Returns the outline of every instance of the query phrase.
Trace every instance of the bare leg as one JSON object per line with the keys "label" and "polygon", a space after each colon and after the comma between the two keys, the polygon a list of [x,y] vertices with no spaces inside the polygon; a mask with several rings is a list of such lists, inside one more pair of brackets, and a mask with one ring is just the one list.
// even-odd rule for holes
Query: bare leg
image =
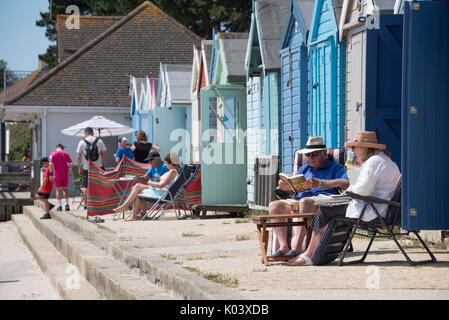
{"label": "bare leg", "polygon": [[124,203],[120,206],[117,208],[113,209],[114,212],[122,212],[127,210],[128,208],[134,201],[142,191],[148,187],[147,185],[143,184],[136,184],[132,189],[128,197]]}
{"label": "bare leg", "polygon": [[81,190],[83,194],[84,200],[84,204],[87,205],[87,188],[81,188]]}
{"label": "bare leg", "polygon": [[[324,228],[320,230],[318,234],[312,233],[312,235],[310,243],[307,249],[303,254],[312,259],[312,258],[319,243],[323,235],[325,228]],[[299,257],[294,257],[296,258],[291,259],[287,262],[290,262],[288,263],[297,262],[305,264],[306,262],[303,258]]]}
{"label": "bare leg", "polygon": [[[291,211],[290,205],[280,200],[276,200],[269,204],[269,214],[274,215],[289,214]],[[275,227],[273,229],[278,239],[280,244],[280,248],[279,248],[282,253],[287,253],[289,250],[289,246],[287,240],[287,227]],[[272,219],[273,222],[282,222],[284,219]]]}
{"label": "bare leg", "polygon": [[49,213],[50,208],[50,204],[48,200],[48,199],[43,198],[39,195],[37,193],[36,198],[44,203],[45,207],[45,213]]}
{"label": "bare leg", "polygon": [[[291,249],[295,251],[295,253],[299,253],[303,252],[307,249],[304,244],[304,240],[307,233],[306,227],[302,226],[293,227],[293,234],[291,242]],[[300,201],[299,213],[313,213],[318,210],[318,206],[315,206],[313,200],[309,198],[302,198]],[[294,220],[304,220],[299,218],[298,218]]]}
{"label": "bare leg", "polygon": [[63,190],[64,198],[67,199],[66,204],[69,203],[69,193],[68,188],[64,188]]}
{"label": "bare leg", "polygon": [[133,208],[132,215],[124,220],[127,221],[136,221],[137,219],[138,214],[141,213],[142,209],[146,208],[145,207],[145,202],[142,200],[138,198],[136,198],[133,204]]}

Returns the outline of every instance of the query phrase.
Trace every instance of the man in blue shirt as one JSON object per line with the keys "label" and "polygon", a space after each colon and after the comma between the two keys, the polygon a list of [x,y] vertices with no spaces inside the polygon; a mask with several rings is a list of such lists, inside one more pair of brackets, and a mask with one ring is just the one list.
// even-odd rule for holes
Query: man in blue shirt
{"label": "man in blue shirt", "polygon": [[150,163],[152,167],[147,171],[146,176],[150,177],[153,181],[158,182],[160,182],[160,177],[164,174],[169,171],[164,161],[161,160],[160,155],[159,153],[155,151],[151,151],[147,159],[146,160]]}
{"label": "man in blue shirt", "polygon": [[135,178],[140,182],[146,183],[150,179],[156,182],[160,182],[160,179],[163,174],[169,171],[164,161],[161,160],[160,155],[159,153],[153,150],[149,153],[149,156],[144,160],[151,164],[151,168],[148,170],[144,176],[139,176]]}
{"label": "man in blue shirt", "polygon": [[[336,162],[327,160],[327,150],[322,137],[310,137],[305,148],[300,151],[306,156],[308,163],[301,167],[296,174],[303,174],[307,180],[304,185],[307,190],[297,194],[292,194],[291,187],[288,183],[281,180],[279,182],[279,189],[286,194],[290,194],[294,199],[299,200],[299,213],[307,213],[316,212],[318,208],[310,197],[322,194],[336,194],[335,186],[345,190],[349,185],[349,181],[343,166]],[[290,247],[287,238],[287,227],[281,227],[273,228],[279,241],[280,247],[272,256],[284,256],[293,257],[305,250],[303,244],[306,233],[303,227],[298,226],[293,228],[293,234]],[[291,213],[291,207],[288,201],[284,200],[278,200],[270,203],[269,210],[269,215],[283,214],[287,214]],[[276,222],[276,218],[271,221]]]}

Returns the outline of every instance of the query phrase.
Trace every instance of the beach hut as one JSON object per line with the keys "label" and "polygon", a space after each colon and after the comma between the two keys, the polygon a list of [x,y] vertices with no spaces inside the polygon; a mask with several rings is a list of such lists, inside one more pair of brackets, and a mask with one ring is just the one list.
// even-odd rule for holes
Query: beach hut
{"label": "beach hut", "polygon": [[248,40],[248,33],[215,33],[214,38],[214,62],[214,72],[209,85],[201,89],[201,150],[200,154],[202,182],[202,205],[231,205],[246,206],[247,199],[246,194],[246,149],[245,136],[247,124],[246,119],[246,88],[245,59]]}
{"label": "beach hut", "polygon": [[[279,134],[281,93],[279,45],[286,16],[289,8],[290,0],[254,0],[245,66],[247,79],[247,151],[248,155],[247,176],[248,206],[254,209],[254,205],[267,207],[270,201],[275,199],[274,190],[277,183],[277,175],[278,159],[280,152]],[[255,167],[256,163],[272,168],[271,172],[260,171],[259,166]]]}
{"label": "beach hut", "polygon": [[291,174],[293,170],[293,164],[294,152],[298,149],[304,147],[306,143],[308,135],[308,66],[307,37],[314,9],[314,0],[290,0],[289,9],[284,21],[285,23],[280,44],[282,83],[281,116],[281,171],[286,173]]}
{"label": "beach hut", "polygon": [[344,110],[345,94],[345,56],[346,54],[344,42],[339,43],[338,33],[338,29],[342,5],[342,2],[338,0],[316,0],[307,42],[309,58],[309,88],[310,92],[309,129],[310,136],[323,136],[327,147],[332,148],[342,148],[344,144],[344,136],[345,114]]}
{"label": "beach hut", "polygon": [[154,110],[154,138],[153,142],[161,148],[161,156],[171,152],[177,153],[180,157],[181,161],[186,162],[191,161],[191,143],[190,139],[192,120],[190,93],[192,66],[190,65],[164,64],[160,63],[160,75],[158,84],[157,99],[158,103]]}
{"label": "beach hut", "polygon": [[[448,88],[449,78],[449,64],[447,60],[449,53],[449,25],[447,19],[449,15],[449,1],[415,1],[404,3],[404,46],[402,115],[402,228],[409,231],[416,230],[449,230],[449,221],[447,197],[449,190],[447,179],[449,175],[447,139],[448,134],[447,125],[449,121],[449,92]],[[438,232],[440,236],[434,237],[432,241],[442,241],[444,237],[444,232]],[[423,150],[437,150],[435,155],[431,156]]]}
{"label": "beach hut", "polygon": [[[346,88],[345,109],[346,113],[345,126],[345,141],[352,140],[356,132],[362,130],[376,131],[379,140],[388,146],[393,155],[394,159],[400,168],[400,117],[401,95],[402,45],[402,16],[393,15],[395,0],[364,0],[360,1],[344,0],[339,27],[339,40],[346,43]],[[358,170],[348,165],[348,175],[351,181],[356,181]]]}
{"label": "beach hut", "polygon": [[394,10],[394,14],[403,14],[404,12],[404,3],[412,0],[396,0],[395,3]]}
{"label": "beach hut", "polygon": [[[157,104],[157,93],[158,79],[146,77],[142,78],[138,78],[131,76],[130,79],[131,107],[132,127],[137,130],[142,130],[146,133],[148,141],[154,141],[154,111],[153,111]],[[133,136],[133,143],[135,140],[135,136]]]}
{"label": "beach hut", "polygon": [[190,93],[192,108],[192,123],[191,125],[192,129],[191,133],[192,151],[192,159],[195,163],[200,161],[201,140],[201,126],[200,119],[201,109],[200,90],[210,84],[209,72],[212,52],[212,40],[203,40],[199,48],[194,45],[194,55],[192,67],[191,89]]}

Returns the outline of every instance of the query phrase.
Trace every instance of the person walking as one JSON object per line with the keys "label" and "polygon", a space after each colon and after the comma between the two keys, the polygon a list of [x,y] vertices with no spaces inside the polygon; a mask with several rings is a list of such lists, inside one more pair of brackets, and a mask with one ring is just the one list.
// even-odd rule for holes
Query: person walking
{"label": "person walking", "polygon": [[39,219],[51,219],[49,212],[54,206],[48,200],[52,191],[54,183],[51,178],[51,175],[49,167],[49,160],[47,157],[43,157],[40,161],[41,168],[46,168],[43,177],[42,183],[37,191],[36,198],[44,203],[45,209],[45,214]]}
{"label": "person walking", "polygon": [[53,174],[51,178],[54,180],[56,189],[56,196],[58,203],[57,211],[62,211],[62,195],[64,195],[65,201],[65,211],[70,211],[69,202],[69,193],[68,189],[69,177],[69,170],[73,165],[72,160],[67,152],[63,151],[65,147],[61,144],[58,144],[54,152],[50,154],[50,159],[49,163],[50,173]]}
{"label": "person walking", "polygon": [[77,161],[79,173],[82,177],[82,182],[81,191],[83,192],[84,202],[84,209],[87,209],[87,198],[88,178],[89,162],[91,161],[103,170],[105,170],[106,164],[106,153],[107,149],[104,143],[101,139],[94,136],[93,128],[87,126],[84,130],[85,139],[81,140],[78,145],[76,152],[77,152]]}

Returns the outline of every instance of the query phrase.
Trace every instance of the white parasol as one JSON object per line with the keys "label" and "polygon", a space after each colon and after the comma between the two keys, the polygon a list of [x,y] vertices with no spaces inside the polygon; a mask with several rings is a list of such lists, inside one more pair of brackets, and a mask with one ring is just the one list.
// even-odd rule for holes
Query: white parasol
{"label": "white parasol", "polygon": [[62,130],[61,133],[72,136],[80,137],[84,137],[84,129],[87,127],[91,127],[94,131],[94,136],[99,137],[112,136],[116,136],[128,134],[136,131],[136,129],[132,128],[108,119],[102,116],[95,116],[90,119]]}

